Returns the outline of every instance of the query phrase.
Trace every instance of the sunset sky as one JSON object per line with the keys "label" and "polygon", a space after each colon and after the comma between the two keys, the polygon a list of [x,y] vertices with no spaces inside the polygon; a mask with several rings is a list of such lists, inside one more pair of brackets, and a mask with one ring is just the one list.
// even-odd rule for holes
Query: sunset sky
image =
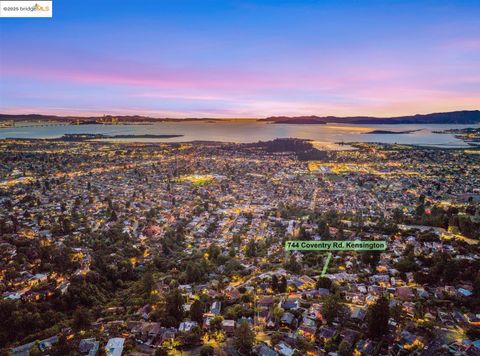
{"label": "sunset sky", "polygon": [[366,115],[387,116],[480,108],[480,1],[405,0],[363,1],[324,0],[310,1],[223,1],[143,0],[129,1],[53,0],[53,19],[0,19],[0,113],[87,114],[137,114],[164,117],[262,117],[272,115]]}

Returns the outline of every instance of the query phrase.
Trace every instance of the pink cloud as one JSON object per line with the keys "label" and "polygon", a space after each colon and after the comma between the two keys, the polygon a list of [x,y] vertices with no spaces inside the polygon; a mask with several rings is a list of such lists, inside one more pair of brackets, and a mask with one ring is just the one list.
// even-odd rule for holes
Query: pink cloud
{"label": "pink cloud", "polygon": [[29,65],[18,65],[12,64],[2,73],[2,77],[19,78],[32,78],[53,81],[60,81],[84,84],[111,85],[134,86],[157,88],[245,88],[253,86],[260,87],[268,87],[278,84],[277,80],[246,71],[240,70],[214,70],[204,69],[198,70],[186,68],[166,69],[149,68],[140,64],[134,69],[129,68],[125,69],[112,67],[107,64],[102,68],[89,67],[85,68],[66,68],[50,66],[41,64]]}
{"label": "pink cloud", "polygon": [[232,92],[247,90],[308,89],[332,90],[361,85],[367,82],[373,82],[393,80],[405,75],[406,68],[382,66],[372,66],[371,62],[364,58],[365,62],[353,64],[341,56],[337,58],[328,57],[309,60],[303,65],[299,63],[275,64],[258,68],[239,65],[227,68],[221,68],[205,66],[175,67],[159,64],[154,65],[123,59],[100,57],[81,52],[73,54],[68,57],[45,51],[41,58],[34,62],[26,60],[22,53],[7,54],[5,69],[0,68],[3,77],[47,80],[78,84],[89,84],[105,86],[127,86],[160,89],[220,89]]}
{"label": "pink cloud", "polygon": [[[479,71],[464,65],[460,73],[440,64],[416,59],[410,63],[390,62],[379,55],[353,60],[347,57],[331,58],[313,58],[301,63],[277,63],[259,68],[239,65],[227,68],[215,68],[201,65],[185,68],[105,58],[91,58],[83,54],[71,61],[51,54],[52,60],[41,58],[35,62],[11,57],[0,71],[2,79],[36,81],[34,87],[42,83],[56,88],[56,92],[68,95],[72,103],[71,108],[53,107],[12,109],[18,113],[35,112],[88,115],[105,113],[179,117],[190,116],[239,117],[257,117],[282,114],[289,115],[311,114],[326,115],[397,115],[436,111],[478,108],[480,92],[471,88],[480,82]],[[88,93],[91,87],[95,89],[95,93],[105,89],[106,95],[97,100],[84,97],[83,107],[75,101],[75,94]],[[14,89],[22,95],[11,95],[18,98],[36,94],[27,88],[24,94],[20,89]],[[38,99],[48,99],[48,91],[37,95]],[[457,92],[451,87],[469,83]],[[179,101],[178,110],[172,108],[171,101]],[[55,95],[51,94],[51,102],[57,103]],[[5,87],[4,92],[13,93],[12,89]],[[103,103],[97,111],[94,103]]]}
{"label": "pink cloud", "polygon": [[453,49],[467,51],[480,51],[480,37],[475,37],[477,38],[462,38],[453,40],[448,42],[443,45],[444,48],[449,49]]}

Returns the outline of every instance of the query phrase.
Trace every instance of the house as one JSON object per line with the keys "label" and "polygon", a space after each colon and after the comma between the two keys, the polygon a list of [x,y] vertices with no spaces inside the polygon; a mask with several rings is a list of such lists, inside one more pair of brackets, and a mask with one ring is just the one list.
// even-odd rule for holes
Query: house
{"label": "house", "polygon": [[352,303],[357,304],[364,304],[365,302],[365,297],[363,294],[356,292],[346,292],[345,295],[345,300]]}
{"label": "house", "polygon": [[465,317],[460,311],[456,310],[453,314],[453,317],[455,320],[459,325],[463,325],[467,323],[467,321]]}
{"label": "house", "polygon": [[316,283],[315,280],[310,277],[306,275],[302,275],[299,279],[305,284],[309,287],[314,287]]}
{"label": "house", "polygon": [[273,296],[263,296],[259,298],[258,303],[257,303],[259,307],[262,307],[269,308],[272,304],[273,306],[274,300]]}
{"label": "house", "polygon": [[362,355],[372,355],[375,348],[374,344],[373,344],[372,340],[360,340],[356,343],[355,347],[358,352]]}
{"label": "house", "polygon": [[270,312],[268,308],[264,307],[259,307],[258,310],[256,317],[255,317],[258,323],[259,323],[262,325],[266,325],[269,317],[270,316]]}
{"label": "house", "polygon": [[221,311],[221,302],[219,301],[214,301],[210,309],[210,311],[212,314],[219,315]]}
{"label": "house", "polygon": [[253,325],[254,321],[251,316],[247,318],[243,316],[237,320],[237,325],[239,325],[245,322],[246,324],[247,322],[249,326],[253,328]]}
{"label": "house", "polygon": [[141,340],[141,341],[147,343],[145,344],[150,345],[161,335],[162,329],[161,324],[157,322],[135,322],[135,325],[132,325],[131,329],[131,333],[135,335],[137,339]]}
{"label": "house", "polygon": [[92,356],[94,356],[98,353],[100,343],[93,338],[88,338],[90,339],[84,339],[80,340],[78,352],[84,355]]}
{"label": "house", "polygon": [[5,293],[4,299],[9,300],[17,300],[21,299],[22,295],[22,293],[20,292],[7,292],[9,293]]}
{"label": "house", "polygon": [[302,322],[298,329],[300,332],[307,336],[312,337],[315,335],[317,327],[315,320],[305,317],[307,318],[303,318]]}
{"label": "house", "polygon": [[241,295],[237,288],[233,287],[227,287],[226,292],[227,301],[234,302],[240,299]]}
{"label": "house", "polygon": [[332,326],[324,326],[319,330],[318,337],[320,341],[325,342],[332,339],[335,335],[336,333],[336,329]]}
{"label": "house", "polygon": [[366,313],[365,309],[360,307],[354,307],[352,310],[351,314],[351,318],[359,321],[363,321],[365,319]]}
{"label": "house", "polygon": [[269,347],[265,344],[261,343],[261,344],[257,346],[256,351],[258,356],[279,356],[279,354],[275,351]]}
{"label": "house", "polygon": [[125,339],[123,338],[112,338],[110,339],[109,339],[105,348],[107,355],[108,356],[121,356],[123,351]]}
{"label": "house", "polygon": [[479,340],[473,341],[472,344],[467,347],[466,352],[467,355],[477,356],[480,355],[480,338]]}
{"label": "house", "polygon": [[294,327],[295,317],[292,313],[289,312],[285,312],[282,316],[280,322],[281,325],[289,327]]}
{"label": "house", "polygon": [[458,288],[457,290],[459,294],[463,297],[471,297],[469,296],[473,295],[472,291],[468,290],[464,288]]}
{"label": "house", "polygon": [[470,313],[466,315],[467,320],[469,324],[477,326],[480,326],[480,318],[478,314],[474,314]]}
{"label": "house", "polygon": [[298,299],[287,299],[282,302],[281,303],[281,308],[285,310],[291,310],[289,309],[295,310],[299,308],[300,307],[300,303]]}
{"label": "house", "polygon": [[[37,343],[35,342],[32,342],[25,344],[12,349],[11,350],[13,356],[28,356],[30,352],[30,351]],[[43,340],[38,343],[38,348],[42,351],[49,349],[52,345],[57,344],[59,340],[58,336],[54,336]]]}
{"label": "house", "polygon": [[179,287],[178,288],[183,292],[187,294],[191,294],[193,291],[193,289],[191,285],[189,284],[182,284],[184,285],[179,285]]}
{"label": "house", "polygon": [[203,329],[207,330],[211,327],[210,326],[211,321],[214,317],[215,316],[209,313],[204,313],[203,316],[203,322],[202,327]]}
{"label": "house", "polygon": [[318,321],[323,321],[322,310],[322,305],[317,303],[315,303],[311,305],[307,312],[306,316],[312,319],[314,319]]}
{"label": "house", "polygon": [[330,293],[329,289],[323,288],[318,288],[317,291],[318,291],[318,295],[321,297],[326,297],[330,295]]}
{"label": "house", "polygon": [[416,291],[417,295],[422,298],[427,298],[431,295],[423,288],[417,288]]}
{"label": "house", "polygon": [[454,325],[454,322],[452,317],[449,312],[441,311],[438,312],[438,317],[441,321],[441,322],[445,324],[445,325],[452,326]]}
{"label": "house", "polygon": [[193,330],[194,328],[198,326],[198,323],[195,321],[185,321],[180,323],[179,328],[178,328],[180,332],[189,332]]}
{"label": "house", "polygon": [[400,339],[402,344],[413,344],[413,343],[417,337],[413,334],[406,330],[403,330],[400,334],[401,339]]}
{"label": "house", "polygon": [[342,338],[342,341],[346,341],[347,342],[351,345],[355,345],[354,344],[360,333],[354,330],[348,328],[343,330],[342,331],[340,334]]}
{"label": "house", "polygon": [[46,282],[48,278],[49,277],[45,274],[38,273],[31,277],[31,278],[29,282],[31,286],[34,286],[40,284],[38,283]]}
{"label": "house", "polygon": [[222,321],[222,328],[224,332],[228,335],[233,335],[235,330],[235,320],[225,319]]}
{"label": "house", "polygon": [[402,300],[407,301],[411,300],[413,297],[413,293],[411,288],[406,286],[404,286],[396,289],[395,294],[396,297]]}
{"label": "house", "polygon": [[293,285],[298,289],[301,290],[305,290],[310,288],[314,288],[315,284],[315,281],[311,278],[305,275],[304,276],[298,277],[292,277],[288,282]]}
{"label": "house", "polygon": [[279,342],[274,348],[280,355],[285,356],[291,356],[295,353],[295,349],[291,347],[291,346],[284,342]]}

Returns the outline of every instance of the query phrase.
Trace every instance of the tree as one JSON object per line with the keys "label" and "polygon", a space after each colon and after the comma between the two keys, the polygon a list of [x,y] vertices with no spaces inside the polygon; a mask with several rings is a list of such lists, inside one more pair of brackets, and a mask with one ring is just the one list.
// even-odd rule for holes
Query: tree
{"label": "tree", "polygon": [[413,256],[406,256],[408,257],[404,257],[398,261],[395,265],[395,268],[401,272],[405,273],[414,271],[418,270],[418,266]]}
{"label": "tree", "polygon": [[344,340],[340,343],[338,352],[339,356],[348,356],[352,355],[352,350],[351,346],[349,342]]}
{"label": "tree", "polygon": [[295,345],[297,349],[294,354],[295,355],[304,355],[308,354],[308,351],[313,351],[313,347],[314,347],[313,343],[309,342],[304,336],[300,335],[299,334],[296,340]]}
{"label": "tree", "polygon": [[202,333],[200,328],[197,326],[198,327],[194,327],[191,331],[187,332],[181,332],[179,336],[180,343],[184,345],[184,346],[188,346],[197,345],[201,342],[201,337]]}
{"label": "tree", "polygon": [[224,269],[225,274],[230,275],[234,274],[235,272],[239,272],[243,270],[244,268],[242,264],[239,261],[235,259],[230,259],[232,260],[227,261],[224,266],[225,266],[225,271]]}
{"label": "tree", "polygon": [[205,270],[204,272],[203,267],[200,263],[194,262],[188,262],[186,266],[185,273],[185,280],[189,283],[198,283],[202,281],[205,277]]}
{"label": "tree", "polygon": [[398,224],[401,224],[404,220],[404,215],[403,211],[399,208],[395,208],[393,211],[393,213],[392,217],[394,222]]}
{"label": "tree", "polygon": [[291,255],[288,261],[285,265],[286,269],[292,272],[297,274],[301,272],[302,267],[301,266],[294,255]]}
{"label": "tree", "polygon": [[217,315],[210,320],[210,327],[211,331],[215,332],[216,331],[220,331],[222,328],[222,323],[224,319],[222,316],[219,316]]}
{"label": "tree", "polygon": [[117,221],[118,219],[117,215],[114,209],[113,211],[112,209],[111,214],[109,220],[110,221]]}
{"label": "tree", "polygon": [[251,352],[254,342],[254,334],[247,321],[242,321],[236,330],[235,329],[234,344],[235,348],[242,354],[248,354]]}
{"label": "tree", "polygon": [[256,255],[256,244],[254,239],[251,239],[248,243],[246,247],[246,256],[249,257],[255,257]]}
{"label": "tree", "polygon": [[274,292],[277,292],[279,288],[279,284],[278,277],[275,275],[273,275],[271,281],[271,287]]}
{"label": "tree", "polygon": [[40,345],[38,341],[36,341],[34,346],[30,349],[28,354],[32,356],[42,356],[43,354],[44,353],[40,351],[39,346]]}
{"label": "tree", "polygon": [[330,325],[339,314],[339,311],[341,307],[340,300],[339,296],[334,294],[329,296],[328,296],[322,306],[322,315]]}
{"label": "tree", "polygon": [[76,345],[71,342],[68,341],[66,335],[62,334],[59,338],[59,339],[58,343],[53,346],[51,350],[49,350],[49,354],[53,356],[75,355],[76,353]]}
{"label": "tree", "polygon": [[426,198],[424,194],[421,194],[418,199],[419,203],[421,204],[425,204],[425,198]]}
{"label": "tree", "polygon": [[422,217],[425,213],[425,206],[422,204],[421,204],[416,207],[415,212],[417,217]]}
{"label": "tree", "polygon": [[210,260],[216,260],[220,254],[221,252],[220,248],[215,244],[213,243],[211,244],[210,244],[207,250],[208,255]]}
{"label": "tree", "polygon": [[205,306],[204,305],[200,300],[195,300],[192,304],[190,309],[191,317],[192,320],[195,321],[200,324],[203,322],[203,315]]}
{"label": "tree", "polygon": [[165,299],[166,324],[169,326],[173,326],[177,327],[180,322],[183,318],[183,308],[184,300],[182,295],[180,291],[177,286],[177,288],[173,288],[166,294]]}
{"label": "tree", "polygon": [[276,345],[281,342],[283,338],[283,334],[281,332],[277,331],[275,331],[271,336],[271,343],[272,345]]}
{"label": "tree", "polygon": [[164,347],[160,347],[155,350],[154,356],[168,356],[168,352]]}
{"label": "tree", "polygon": [[143,293],[148,296],[150,295],[154,287],[154,283],[153,274],[150,272],[146,272],[143,276],[141,282],[141,288]]}
{"label": "tree", "polygon": [[363,253],[362,254],[361,259],[362,257],[362,262],[369,265],[373,270],[375,270],[377,266],[380,259],[380,252],[378,251],[367,251]]}
{"label": "tree", "polygon": [[475,296],[479,297],[480,295],[480,276],[477,276],[474,281],[473,286],[473,291]]}
{"label": "tree", "polygon": [[277,324],[278,323],[279,323],[283,314],[284,314],[284,309],[278,306],[275,306],[272,311],[273,318]]}
{"label": "tree", "polygon": [[332,286],[332,282],[329,278],[325,277],[321,277],[317,280],[316,285],[317,290],[319,288],[329,289],[330,290]]}
{"label": "tree", "polygon": [[278,292],[281,293],[285,293],[287,290],[287,281],[285,276],[282,276],[280,280],[280,282],[278,286]]}
{"label": "tree", "polygon": [[311,236],[310,233],[307,232],[304,226],[301,226],[299,230],[298,240],[299,239],[304,241],[311,240]]}
{"label": "tree", "polygon": [[91,322],[91,318],[90,313],[88,309],[83,307],[78,307],[75,312],[73,316],[73,327],[77,330],[84,330],[90,327]]}
{"label": "tree", "polygon": [[372,337],[379,337],[383,335],[388,332],[388,322],[390,314],[389,309],[389,303],[387,299],[382,296],[373,304],[368,308],[367,313],[367,324],[368,334]]}
{"label": "tree", "polygon": [[205,345],[201,347],[200,352],[199,351],[200,356],[213,356],[214,354],[214,348],[212,346],[208,345]]}
{"label": "tree", "polygon": [[330,236],[329,231],[328,225],[327,224],[324,220],[320,220],[318,223],[317,229],[317,233],[321,236],[325,238],[327,238]]}
{"label": "tree", "polygon": [[401,322],[403,319],[405,315],[402,305],[398,303],[396,303],[396,304],[391,307],[393,308],[390,308],[390,314],[393,319],[398,322]]}

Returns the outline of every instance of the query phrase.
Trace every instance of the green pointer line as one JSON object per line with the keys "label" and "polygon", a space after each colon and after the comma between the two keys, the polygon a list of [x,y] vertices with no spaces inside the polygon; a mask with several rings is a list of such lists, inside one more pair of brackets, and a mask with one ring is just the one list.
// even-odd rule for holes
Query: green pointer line
{"label": "green pointer line", "polygon": [[330,261],[332,255],[333,254],[329,252],[327,255],[327,257],[324,264],[321,274],[322,277],[325,276],[325,275],[327,271],[328,265]]}

